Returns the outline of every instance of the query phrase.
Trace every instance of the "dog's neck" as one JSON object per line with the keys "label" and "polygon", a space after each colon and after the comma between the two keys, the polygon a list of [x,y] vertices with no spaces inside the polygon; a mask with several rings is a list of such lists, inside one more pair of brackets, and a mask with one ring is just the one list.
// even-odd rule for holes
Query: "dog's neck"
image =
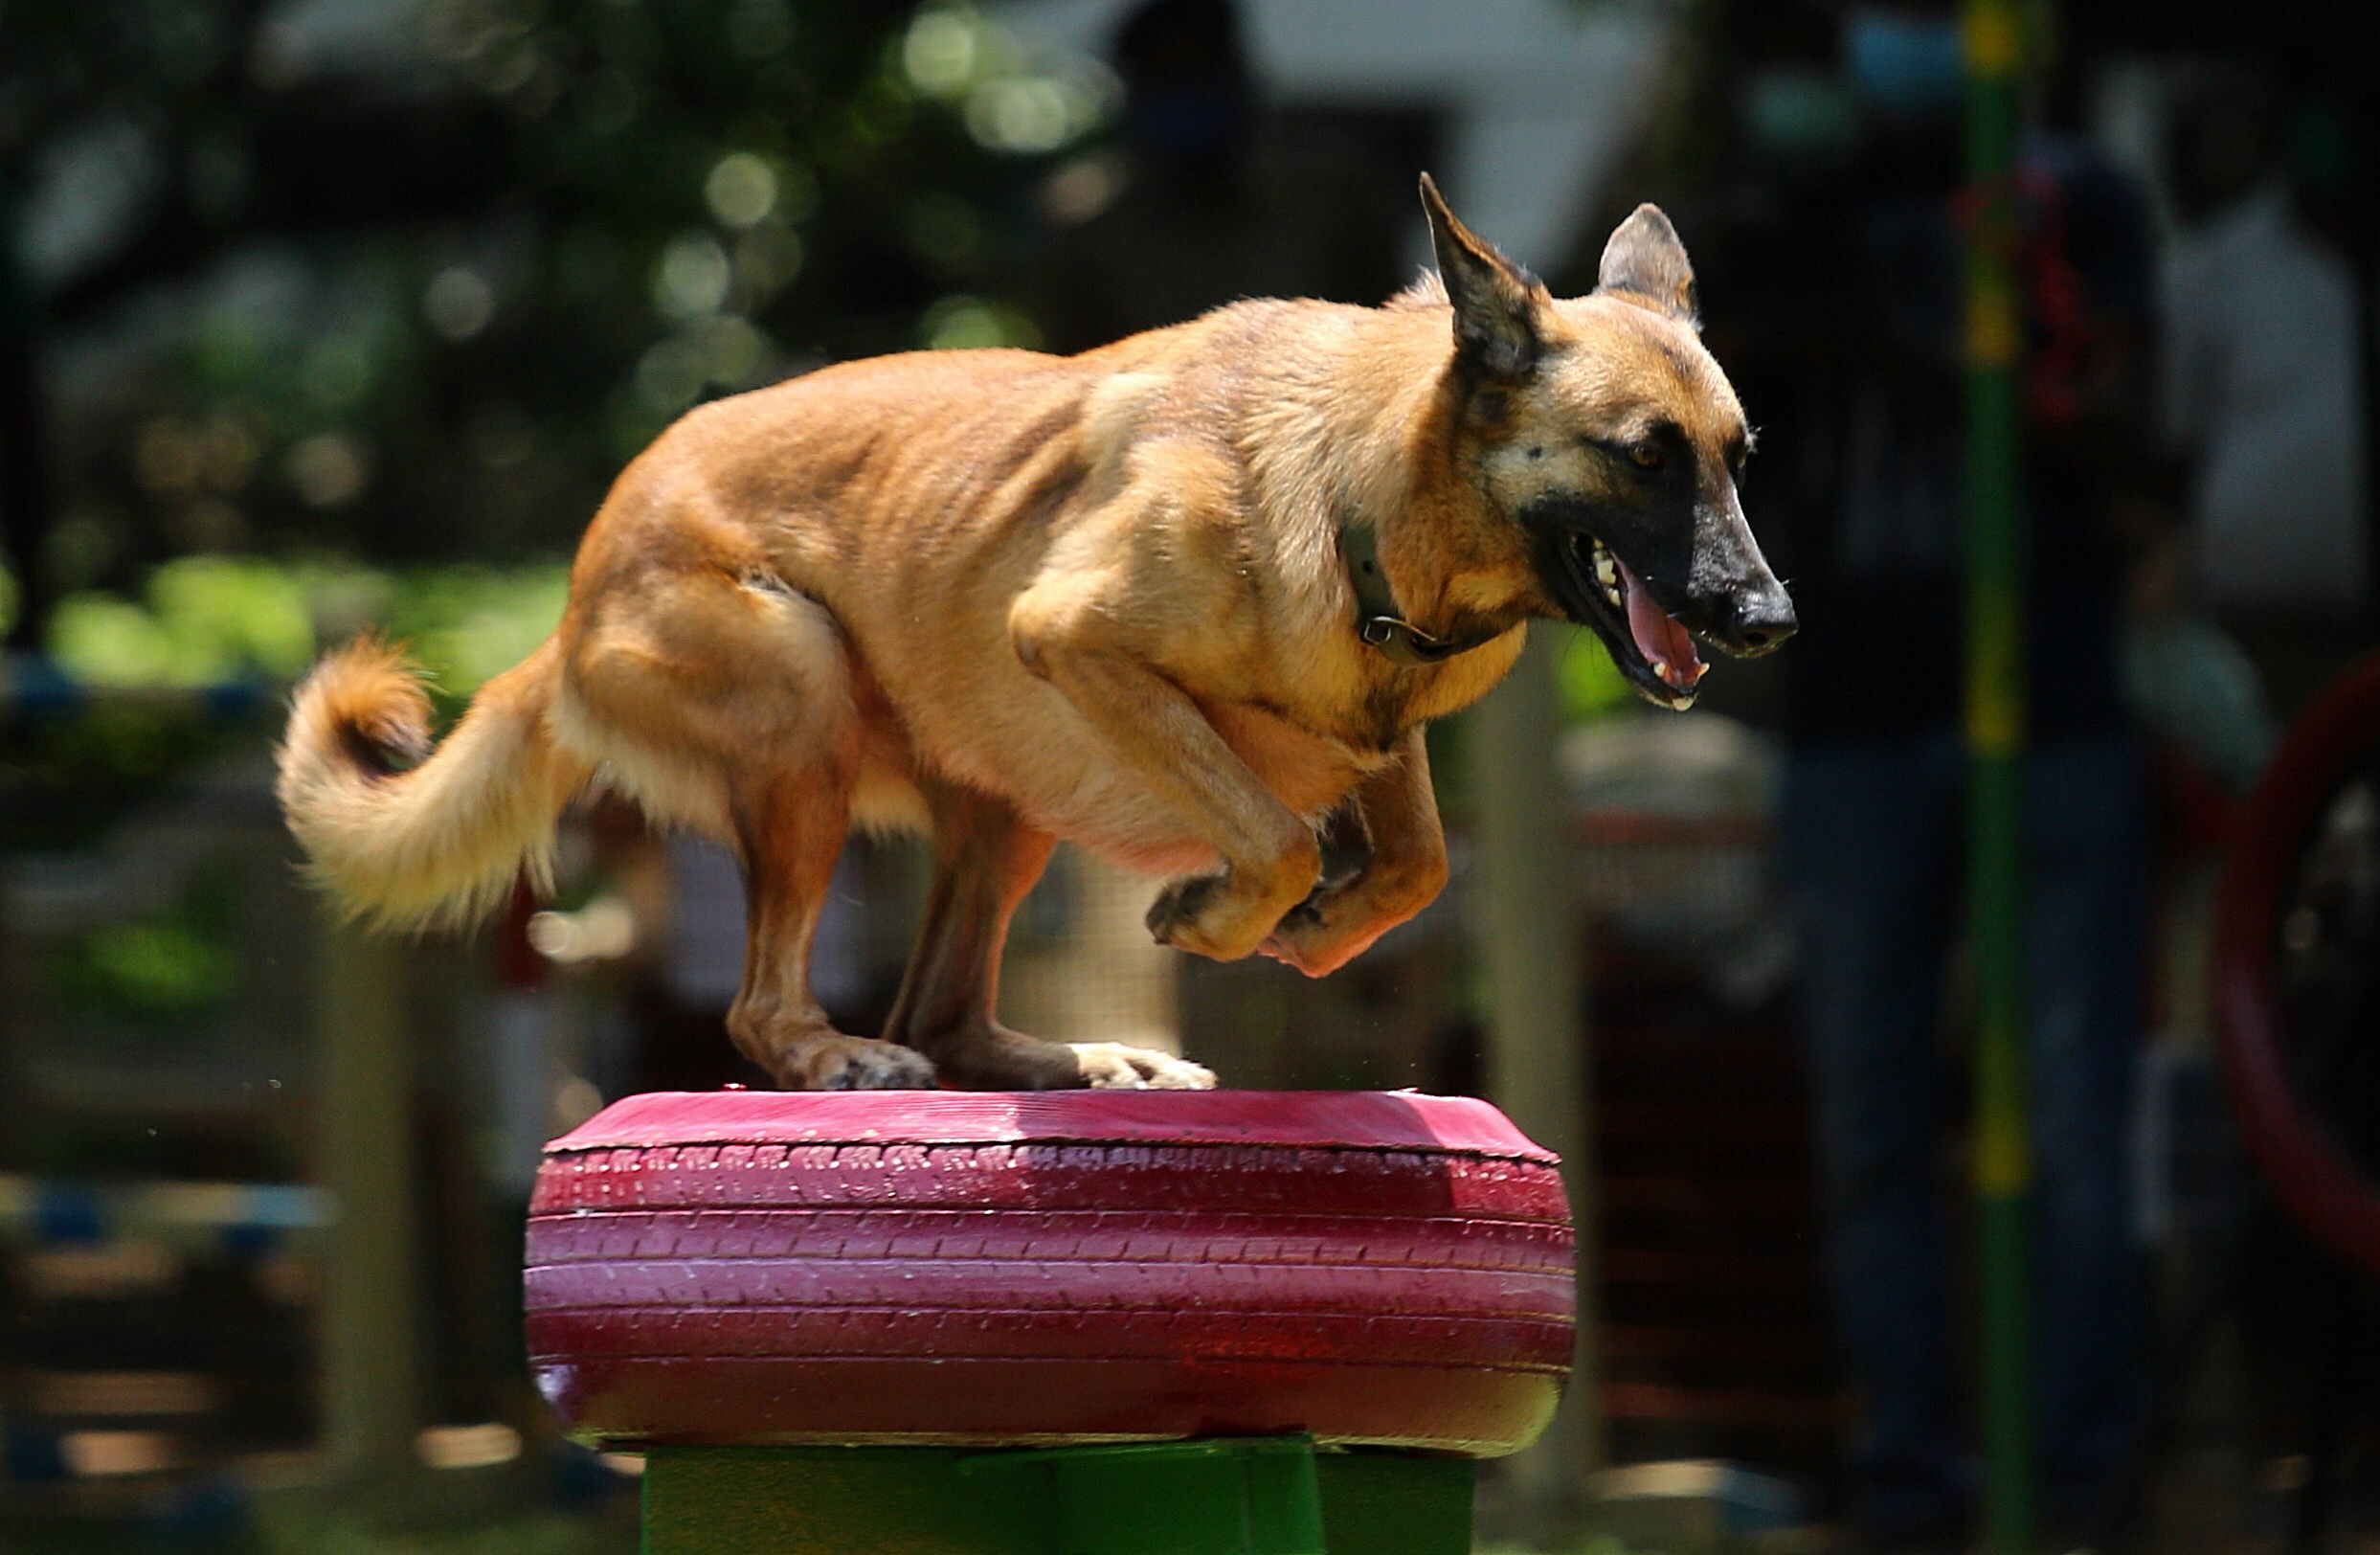
{"label": "dog's neck", "polygon": [[1464,587],[1470,568],[1460,541],[1493,523],[1486,495],[1457,468],[1453,453],[1458,418],[1467,414],[1464,388],[1454,377],[1451,333],[1445,310],[1401,309],[1374,315],[1400,341],[1403,372],[1355,378],[1359,388],[1315,408],[1335,425],[1320,443],[1332,464],[1324,483],[1339,496],[1334,516],[1337,554],[1354,599],[1356,631],[1389,663],[1403,668],[1427,667],[1483,646],[1517,626],[1530,614],[1519,599]]}
{"label": "dog's neck", "polygon": [[1338,544],[1357,606],[1356,623],[1359,637],[1391,663],[1404,668],[1427,667],[1488,643],[1502,633],[1496,628],[1477,628],[1453,638],[1441,638],[1419,627],[1402,616],[1381,556],[1378,531],[1373,521],[1342,522]]}

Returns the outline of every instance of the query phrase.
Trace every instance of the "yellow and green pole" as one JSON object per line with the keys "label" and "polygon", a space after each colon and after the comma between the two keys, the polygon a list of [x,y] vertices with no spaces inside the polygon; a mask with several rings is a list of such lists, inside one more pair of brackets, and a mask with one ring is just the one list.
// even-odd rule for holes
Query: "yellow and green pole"
{"label": "yellow and green pole", "polygon": [[1965,141],[1971,200],[1965,259],[1967,641],[1965,727],[1969,774],[1969,905],[1976,1007],[1975,1173],[1981,1239],[1986,1541],[1992,1555],[2031,1555],[2035,1527],[2029,1194],[2032,1171],[2026,1067],[2025,966],[2027,942],[2021,827],[2021,756],[2025,737],[2021,511],[2023,323],[2015,262],[2018,224],[2014,183],[2019,138],[2020,0],[1963,0],[1967,101]]}

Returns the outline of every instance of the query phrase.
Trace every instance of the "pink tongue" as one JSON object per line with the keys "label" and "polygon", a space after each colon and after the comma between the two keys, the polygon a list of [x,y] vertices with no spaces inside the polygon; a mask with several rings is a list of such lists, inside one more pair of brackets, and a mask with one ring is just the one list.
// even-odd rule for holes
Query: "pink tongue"
{"label": "pink tongue", "polygon": [[1698,681],[1705,668],[1686,629],[1653,603],[1648,592],[1622,562],[1620,567],[1629,625],[1636,646],[1666,683],[1683,689],[1691,689]]}

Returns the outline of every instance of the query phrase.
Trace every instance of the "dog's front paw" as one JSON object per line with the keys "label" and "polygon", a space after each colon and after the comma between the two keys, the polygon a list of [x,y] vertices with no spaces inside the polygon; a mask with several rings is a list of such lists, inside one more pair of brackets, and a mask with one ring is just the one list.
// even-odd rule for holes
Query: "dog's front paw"
{"label": "dog's front paw", "polygon": [[1365,916],[1347,890],[1318,889],[1282,916],[1270,935],[1258,946],[1258,953],[1292,967],[1313,979],[1334,972],[1366,949],[1399,919],[1386,916]]}
{"label": "dog's front paw", "polygon": [[1189,950],[1183,939],[1203,911],[1224,890],[1227,877],[1222,873],[1183,877],[1170,882],[1161,889],[1148,910],[1144,921],[1152,935],[1160,943]]}
{"label": "dog's front paw", "polygon": [[1209,1090],[1218,1085],[1215,1073],[1199,1064],[1159,1051],[1109,1043],[1068,1045],[1077,1058],[1084,1086],[1096,1089],[1147,1089]]}
{"label": "dog's front paw", "polygon": [[1228,872],[1187,877],[1170,882],[1156,896],[1144,920],[1157,943],[1221,960],[1237,959],[1250,953],[1262,935],[1263,926],[1250,926],[1244,905],[1234,900],[1232,876]]}
{"label": "dog's front paw", "polygon": [[787,1090],[832,1091],[930,1089],[937,1083],[933,1065],[921,1052],[894,1043],[837,1034],[804,1039],[788,1047],[775,1066],[779,1084]]}

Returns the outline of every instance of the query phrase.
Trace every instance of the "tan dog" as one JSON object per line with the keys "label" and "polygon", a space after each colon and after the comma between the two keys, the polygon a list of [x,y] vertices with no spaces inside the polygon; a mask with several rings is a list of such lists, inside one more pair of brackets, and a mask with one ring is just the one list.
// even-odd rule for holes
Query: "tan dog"
{"label": "tan dog", "polygon": [[[542,879],[558,811],[591,781],[631,795],[651,817],[732,843],[749,876],[748,960],[727,1027],[739,1048],[790,1088],[1210,1086],[1195,1063],[1111,1045],[1055,1046],[998,1026],[994,1000],[1008,920],[1062,838],[1171,881],[1148,917],[1160,942],[1225,960],[1260,951],[1319,977],[1432,901],[1448,876],[1422,726],[1482,696],[1514,664],[1532,616],[1587,622],[1647,697],[1684,708],[1702,670],[1690,632],[1736,653],[1763,651],[1792,630],[1791,608],[1745,526],[1733,480],[1750,438],[1733,391],[1695,335],[1690,264],[1666,217],[1646,205],[1612,235],[1594,296],[1560,301],[1463,227],[1423,180],[1440,274],[1382,308],[1253,300],[1068,359],[1012,349],[918,353],[846,364],[697,409],[625,469],[581,544],[561,625],[528,661],[488,683],[449,736],[431,749],[426,698],[396,653],[366,642],[326,658],[297,693],[278,785],[291,825],[323,878],[353,911],[388,925],[467,919],[501,900],[524,867]],[[835,1033],[808,989],[810,939],[837,856],[853,823],[926,828],[936,867],[917,947],[883,1041]],[[1335,817],[1368,835],[1369,861],[1349,878],[1321,881],[1316,826]]]}

